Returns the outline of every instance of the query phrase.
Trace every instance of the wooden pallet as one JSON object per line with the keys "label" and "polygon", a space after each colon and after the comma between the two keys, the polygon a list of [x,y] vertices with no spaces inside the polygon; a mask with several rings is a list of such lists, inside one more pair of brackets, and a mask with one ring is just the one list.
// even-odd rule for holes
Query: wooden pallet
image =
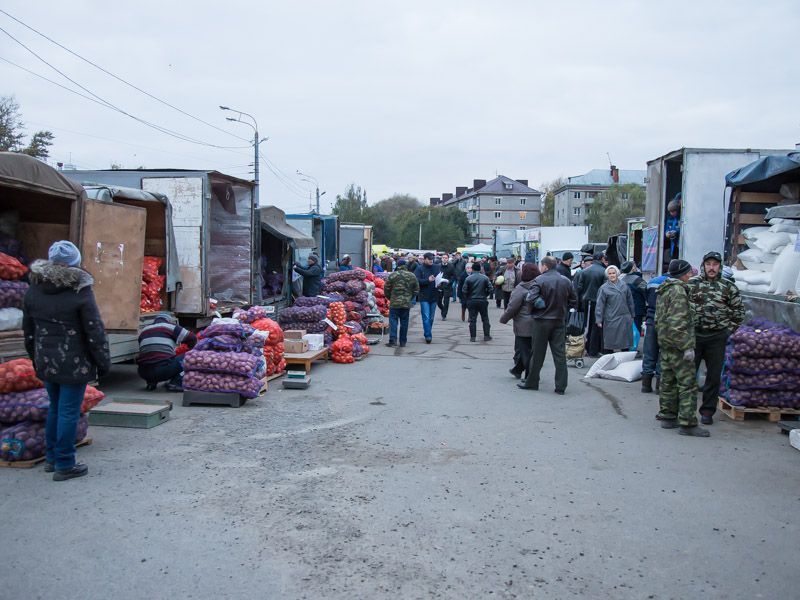
{"label": "wooden pallet", "polygon": [[266,381],[268,382],[278,378],[283,377],[286,373],[286,371],[281,371],[283,372],[275,373],[266,377]]}
{"label": "wooden pallet", "polygon": [[299,354],[284,353],[284,359],[288,365],[301,365],[304,367],[306,374],[310,374],[312,363],[321,360],[328,361],[328,348],[324,348],[317,351],[310,351]]}
{"label": "wooden pallet", "polygon": [[800,409],[792,409],[776,407],[763,407],[751,408],[732,405],[723,398],[718,398],[718,409],[731,419],[735,421],[744,421],[748,415],[766,416],[768,422],[777,422],[784,418],[793,419],[797,419],[800,414]]}
{"label": "wooden pallet", "polygon": [[[45,461],[45,456],[34,459],[25,461],[15,461],[11,462],[7,461],[0,461],[0,467],[13,468],[32,468]],[[76,448],[87,446],[92,444],[92,438],[86,437],[80,442],[76,444]]]}

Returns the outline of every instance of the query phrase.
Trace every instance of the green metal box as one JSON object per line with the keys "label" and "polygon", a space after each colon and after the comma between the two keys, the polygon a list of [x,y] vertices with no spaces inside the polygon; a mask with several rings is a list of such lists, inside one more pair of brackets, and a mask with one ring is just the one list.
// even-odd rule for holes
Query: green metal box
{"label": "green metal box", "polygon": [[125,402],[112,402],[94,407],[89,413],[89,425],[94,426],[104,426],[138,428],[152,428],[168,420],[170,412],[170,406],[166,404],[157,405],[153,404]]}

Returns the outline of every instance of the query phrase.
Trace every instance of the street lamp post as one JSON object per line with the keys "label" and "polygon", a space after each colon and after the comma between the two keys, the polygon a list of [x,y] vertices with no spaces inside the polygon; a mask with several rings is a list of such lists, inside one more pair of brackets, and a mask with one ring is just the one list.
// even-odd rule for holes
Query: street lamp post
{"label": "street lamp post", "polygon": [[[252,127],[254,130],[253,144],[254,148],[254,204],[257,209],[260,206],[259,201],[259,167],[260,157],[259,146],[261,141],[264,141],[268,138],[259,138],[257,121],[253,116],[243,111],[225,106],[219,106],[221,110],[238,113],[238,118],[226,117],[226,120],[245,124]],[[252,124],[242,120],[242,116],[245,116],[252,120]]]}
{"label": "street lamp post", "polygon": [[324,190],[321,194],[319,188],[318,180],[312,176],[302,173],[299,169],[295,172],[304,180],[314,184],[316,193],[316,213],[320,215],[320,197],[326,193]]}

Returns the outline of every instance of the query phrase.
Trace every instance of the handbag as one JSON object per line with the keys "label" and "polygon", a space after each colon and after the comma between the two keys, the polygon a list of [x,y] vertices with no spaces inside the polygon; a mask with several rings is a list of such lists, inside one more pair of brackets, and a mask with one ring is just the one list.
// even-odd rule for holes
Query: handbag
{"label": "handbag", "polygon": [[571,313],[567,325],[567,330],[566,328],[567,335],[576,336],[583,334],[585,327],[585,313],[577,310]]}

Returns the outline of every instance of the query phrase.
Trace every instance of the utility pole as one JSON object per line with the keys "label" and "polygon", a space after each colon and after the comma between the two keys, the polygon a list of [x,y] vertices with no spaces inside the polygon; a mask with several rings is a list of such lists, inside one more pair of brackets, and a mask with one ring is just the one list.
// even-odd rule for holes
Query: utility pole
{"label": "utility pole", "polygon": [[422,234],[422,223],[420,223],[419,226],[419,233],[418,246],[418,250],[421,250]]}
{"label": "utility pole", "polygon": [[[227,121],[243,123],[250,126],[254,129],[254,136],[253,140],[254,152],[254,181],[253,204],[256,209],[260,206],[259,193],[259,172],[260,142],[264,141],[269,138],[259,139],[258,126],[256,119],[252,115],[240,110],[221,105],[219,108],[224,111],[238,113],[238,118],[226,117]],[[252,120],[252,123],[241,120],[243,115]]]}
{"label": "utility pole", "polygon": [[324,191],[320,193],[318,180],[314,177],[297,170],[296,172],[298,176],[300,176],[301,180],[306,181],[315,185],[316,199],[316,214],[320,214],[320,197],[327,192]]}
{"label": "utility pole", "polygon": [[316,213],[320,215],[320,194],[318,184],[315,189],[316,189]]}

